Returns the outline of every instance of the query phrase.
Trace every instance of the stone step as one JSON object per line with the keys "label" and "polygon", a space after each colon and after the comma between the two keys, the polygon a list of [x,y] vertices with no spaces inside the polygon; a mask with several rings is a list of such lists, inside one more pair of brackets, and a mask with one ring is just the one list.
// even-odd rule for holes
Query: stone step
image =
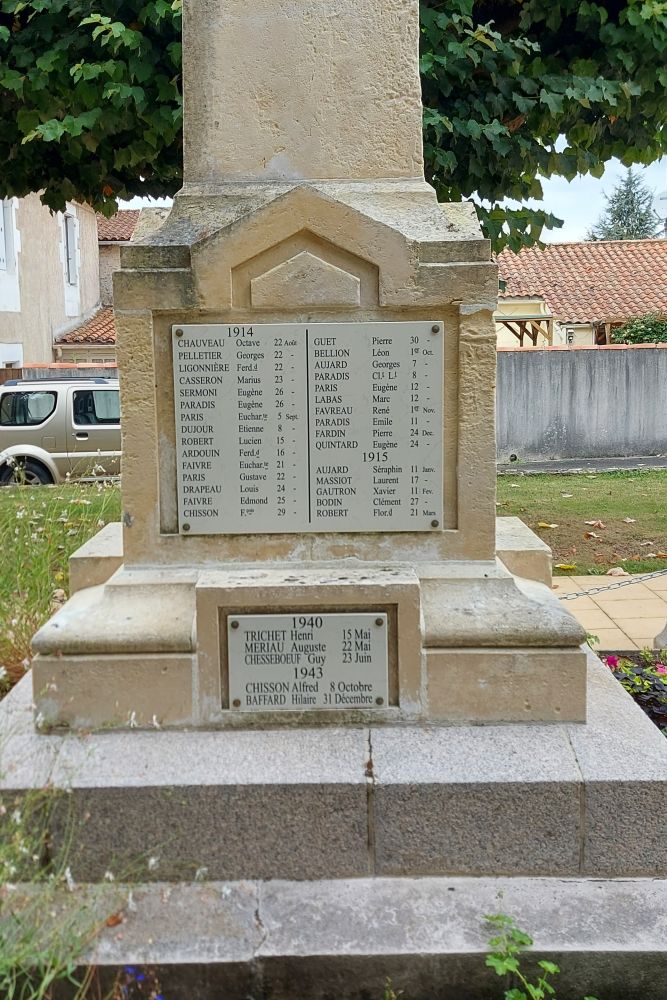
{"label": "stone step", "polygon": [[608,880],[541,878],[428,878],[375,878],[310,882],[294,881],[169,884],[82,888],[64,896],[65,907],[82,903],[103,922],[108,911],[116,914],[113,927],[106,926],[85,959],[97,967],[102,985],[111,986],[119,967],[129,966],[141,974],[154,969],[162,995],[170,1000],[205,1000],[216,997],[250,1000],[381,1000],[387,977],[406,1000],[498,1000],[507,984],[484,965],[490,934],[485,914],[506,914],[535,939],[531,954],[521,958],[522,969],[535,972],[535,961],[548,958],[562,968],[554,983],[562,1000],[593,996],[605,1000],[664,1000],[667,928],[667,881],[652,879]]}
{"label": "stone step", "polygon": [[208,879],[332,879],[398,875],[422,876],[667,876],[667,853],[664,849],[664,811],[667,798],[667,742],[596,658],[590,656],[588,724],[541,724],[473,726],[411,725],[204,732],[102,732],[87,736],[34,734],[28,677],[0,706],[2,786],[10,795],[49,784],[72,790],[55,822],[54,839],[73,838],[72,869],[76,879],[99,880],[106,871],[135,880],[187,881],[203,868]]}

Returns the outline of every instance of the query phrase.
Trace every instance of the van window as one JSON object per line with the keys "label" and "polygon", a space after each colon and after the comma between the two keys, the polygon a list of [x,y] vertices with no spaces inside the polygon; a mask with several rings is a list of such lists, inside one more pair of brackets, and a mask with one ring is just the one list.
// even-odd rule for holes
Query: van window
{"label": "van window", "polygon": [[0,400],[0,426],[35,426],[41,424],[54,412],[56,405],[56,392],[36,391],[22,391],[3,394]]}
{"label": "van window", "polygon": [[118,425],[120,421],[120,403],[118,390],[99,390],[88,389],[84,390],[76,390],[73,395],[73,403],[74,423],[79,426],[100,425]]}

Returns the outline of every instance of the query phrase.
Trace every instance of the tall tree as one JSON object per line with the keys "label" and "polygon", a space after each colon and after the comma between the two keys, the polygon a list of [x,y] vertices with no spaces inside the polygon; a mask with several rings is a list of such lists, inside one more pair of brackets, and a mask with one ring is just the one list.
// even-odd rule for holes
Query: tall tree
{"label": "tall tree", "polygon": [[628,168],[625,176],[615,187],[610,195],[605,195],[606,209],[598,221],[587,234],[588,240],[625,240],[654,238],[662,226],[653,206],[653,194],[640,177],[632,168]]}
{"label": "tall tree", "polygon": [[[498,247],[535,243],[544,224],[560,225],[554,217],[529,207],[509,208],[502,201],[507,198],[523,203],[542,194],[539,177],[602,174],[605,162],[615,155],[627,165],[652,162],[667,150],[667,4],[661,0],[421,0],[425,146],[428,174],[443,201],[474,197],[486,232]],[[173,194],[181,180],[180,30],[182,0],[0,0],[0,184],[4,195],[43,190],[45,203],[59,209],[68,198],[84,199],[105,211],[113,211],[117,197]]]}

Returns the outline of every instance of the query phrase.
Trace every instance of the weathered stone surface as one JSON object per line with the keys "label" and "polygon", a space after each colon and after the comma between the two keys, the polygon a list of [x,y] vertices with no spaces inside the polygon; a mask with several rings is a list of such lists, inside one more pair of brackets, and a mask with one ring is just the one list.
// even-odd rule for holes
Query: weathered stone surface
{"label": "weathered stone surface", "polygon": [[651,879],[604,880],[528,878],[378,878],[321,882],[221,883],[175,886],[161,884],[134,886],[131,906],[120,907],[125,919],[121,928],[105,928],[87,958],[111,980],[114,968],[129,964],[157,967],[162,992],[172,1000],[219,996],[270,996],[276,1000],[294,1000],[295,983],[302,1000],[359,1000],[381,996],[386,977],[411,1000],[481,1000],[498,996],[500,980],[483,962],[489,936],[483,914],[501,912],[509,914],[534,938],[533,956],[555,960],[561,967],[557,991],[565,997],[599,996],[605,1000],[663,1000],[667,901],[667,881]]}
{"label": "weathered stone surface", "polygon": [[321,878],[378,873],[420,874],[504,871],[516,874],[659,874],[666,870],[660,847],[667,778],[667,745],[659,732],[592,655],[590,659],[591,721],[586,725],[447,726],[432,724],[338,728],[205,732],[113,731],[79,737],[37,735],[32,727],[31,678],[27,676],[2,703],[2,789],[11,795],[46,785],[72,788],[73,816],[93,815],[75,834],[76,860],[82,871],[95,876],[114,865],[136,880],[146,874],[138,859],[159,854],[159,868],[149,876],[177,881],[208,865],[211,877]]}
{"label": "weathered stone surface", "polygon": [[[65,739],[53,777],[56,783],[71,788],[75,822],[82,819],[73,866],[77,878],[99,879],[107,868],[130,878],[149,877],[178,881],[193,877],[198,868],[206,868],[209,878],[270,878],[279,875],[297,878],[362,875],[368,872],[366,782],[364,771],[368,747],[363,729],[330,729],[321,731],[248,731],[236,733],[107,733],[85,740]],[[160,860],[151,876],[145,868],[148,854]],[[149,823],[137,822],[137,816],[149,817]]]}
{"label": "weathered stone surface", "polygon": [[664,823],[667,804],[667,756],[664,736],[647,720],[645,715],[596,657],[591,654],[589,672],[590,682],[590,712],[586,727],[568,727],[568,734],[577,757],[584,784],[585,834],[582,870],[585,874],[605,876],[667,874],[667,859],[664,848]]}
{"label": "weathered stone surface", "polygon": [[70,557],[69,568],[70,595],[80,590],[104,584],[123,563],[123,554],[122,526],[120,522],[111,522],[105,526]]}
{"label": "weathered stone surface", "polygon": [[580,649],[552,649],[537,650],[470,649],[428,650],[426,656],[428,718],[432,720],[455,722],[586,722],[586,657]]}
{"label": "weathered stone surface", "polygon": [[82,656],[37,656],[33,662],[33,680],[35,705],[46,726],[65,727],[77,730],[102,729],[109,727],[139,727],[190,726],[194,717],[193,692],[195,685],[193,654],[145,653],[133,657],[112,655]]}
{"label": "weathered stone surface", "polygon": [[306,18],[300,6],[277,5],[270,0],[261,0],[250,7],[244,0],[230,0],[222,10],[214,0],[204,0],[184,10],[184,100],[185,134],[184,179],[186,185],[213,185],[225,181],[248,183],[255,180],[321,178],[418,178],[423,172],[421,133],[422,108],[417,56],[419,37],[417,0],[359,0],[314,0]]}
{"label": "weathered stone surface", "polygon": [[317,306],[332,307],[351,307],[360,306],[360,282],[359,278],[307,251],[302,251],[295,256],[265,273],[251,279],[251,301],[254,308],[305,308]]}
{"label": "weathered stone surface", "polygon": [[134,570],[123,567],[103,586],[89,588],[78,592],[33,636],[32,647],[39,654],[59,656],[65,654],[76,656],[97,654],[188,653],[192,651],[197,571],[180,569]]}
{"label": "weathered stone surface", "polygon": [[374,730],[372,734],[374,786],[374,832],[378,874],[572,874],[578,870],[580,830],[579,774],[575,758],[564,733],[558,728],[535,727],[447,728],[433,726],[403,730]]}
{"label": "weathered stone surface", "polygon": [[552,553],[548,545],[522,521],[517,517],[502,516],[496,519],[496,543],[498,557],[512,574],[544,584],[549,588],[552,584]]}
{"label": "weathered stone surface", "polygon": [[486,566],[451,561],[419,567],[425,625],[425,644],[426,648],[469,647],[519,648],[524,647],[578,647],[585,641],[585,630],[549,589],[542,584],[512,576],[499,562]]}

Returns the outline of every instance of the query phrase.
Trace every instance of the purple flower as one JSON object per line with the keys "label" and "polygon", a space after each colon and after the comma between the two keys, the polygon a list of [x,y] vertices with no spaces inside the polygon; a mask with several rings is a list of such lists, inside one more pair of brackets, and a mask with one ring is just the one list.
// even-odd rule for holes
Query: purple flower
{"label": "purple flower", "polygon": [[613,655],[608,655],[605,660],[607,666],[611,669],[616,669],[619,664],[619,660],[617,656]]}

